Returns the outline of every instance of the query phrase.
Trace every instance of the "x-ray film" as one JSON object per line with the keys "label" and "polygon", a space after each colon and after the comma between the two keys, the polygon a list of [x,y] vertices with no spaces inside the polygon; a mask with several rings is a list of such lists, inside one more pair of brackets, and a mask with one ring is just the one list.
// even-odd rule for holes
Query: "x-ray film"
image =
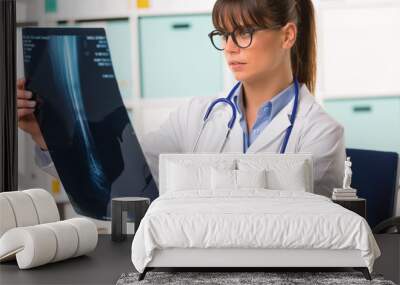
{"label": "x-ray film", "polygon": [[152,200],[158,196],[158,190],[146,161],[123,103],[113,69],[109,48],[104,29],[98,28],[24,28],[22,32],[25,74],[27,82],[26,89],[32,91],[38,103],[35,114],[51,156],[62,183],[75,210],[79,214],[99,219],[109,219],[111,212],[111,198],[126,196],[148,197]]}

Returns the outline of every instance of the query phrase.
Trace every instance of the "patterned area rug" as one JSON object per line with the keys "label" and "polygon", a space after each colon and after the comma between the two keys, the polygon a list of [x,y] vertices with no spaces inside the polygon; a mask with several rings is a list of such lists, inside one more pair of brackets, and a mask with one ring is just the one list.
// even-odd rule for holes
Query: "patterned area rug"
{"label": "patterned area rug", "polygon": [[363,284],[396,285],[391,281],[384,280],[382,276],[372,274],[372,281],[366,280],[361,272],[157,272],[151,271],[146,274],[145,280],[138,281],[139,273],[132,273],[122,274],[116,285],[151,284],[161,285],[166,284],[178,285],[191,284],[211,284],[215,285],[220,284],[224,285],[243,284],[277,284],[281,285],[304,284],[325,284],[332,285]]}

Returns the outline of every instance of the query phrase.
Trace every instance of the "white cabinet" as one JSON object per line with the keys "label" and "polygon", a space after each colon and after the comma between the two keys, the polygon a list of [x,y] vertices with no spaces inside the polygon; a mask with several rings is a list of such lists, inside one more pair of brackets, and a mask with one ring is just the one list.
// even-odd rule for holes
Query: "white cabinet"
{"label": "white cabinet", "polygon": [[43,13],[43,11],[41,3],[37,0],[17,0],[16,3],[16,13],[17,23],[35,23],[39,21]]}
{"label": "white cabinet", "polygon": [[320,1],[318,13],[319,61],[319,91],[324,98],[336,98],[366,96],[388,96],[400,94],[399,74],[400,60],[400,1],[367,0],[359,1]]}

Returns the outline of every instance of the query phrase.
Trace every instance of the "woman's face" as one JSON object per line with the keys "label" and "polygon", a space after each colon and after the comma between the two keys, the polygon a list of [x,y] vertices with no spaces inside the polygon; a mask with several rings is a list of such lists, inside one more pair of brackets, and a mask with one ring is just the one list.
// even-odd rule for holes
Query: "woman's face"
{"label": "woman's face", "polygon": [[228,37],[224,51],[225,56],[228,66],[235,76],[236,80],[244,82],[245,81],[249,82],[268,77],[268,75],[279,69],[282,64],[284,64],[290,54],[290,50],[291,44],[287,42],[287,26],[277,30],[271,30],[265,29],[254,32],[251,45],[246,48],[240,48],[234,43],[231,37]]}

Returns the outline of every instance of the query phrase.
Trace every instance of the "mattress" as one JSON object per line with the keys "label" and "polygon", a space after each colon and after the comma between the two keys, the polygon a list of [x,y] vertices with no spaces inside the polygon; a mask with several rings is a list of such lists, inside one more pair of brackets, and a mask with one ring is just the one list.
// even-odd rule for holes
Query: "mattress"
{"label": "mattress", "polygon": [[177,248],[182,249],[220,249],[224,248],[239,249],[308,249],[359,250],[367,268],[372,272],[374,260],[380,256],[380,251],[369,226],[365,219],[333,202],[328,198],[308,192],[281,190],[271,190],[256,188],[237,191],[224,191],[210,193],[193,190],[169,192],[162,195],[153,202],[141,222],[132,244],[132,261],[136,269],[141,273],[152,259],[156,250]]}

